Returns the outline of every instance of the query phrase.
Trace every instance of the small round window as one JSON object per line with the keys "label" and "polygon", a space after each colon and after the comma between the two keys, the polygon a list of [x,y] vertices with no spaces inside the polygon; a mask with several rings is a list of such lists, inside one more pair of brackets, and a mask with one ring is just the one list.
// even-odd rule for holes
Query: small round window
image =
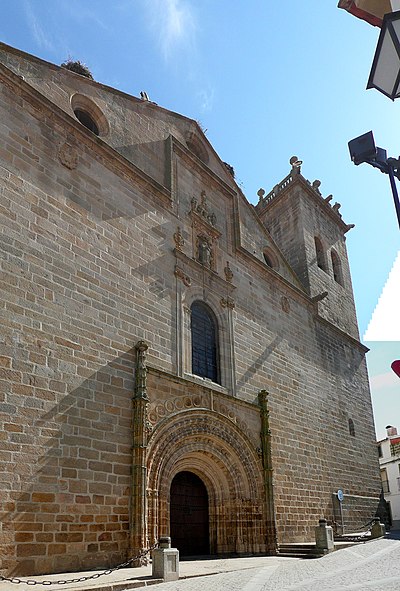
{"label": "small round window", "polygon": [[265,262],[268,266],[272,268],[274,266],[270,257],[264,252],[263,254]]}
{"label": "small round window", "polygon": [[71,106],[75,116],[79,122],[97,136],[104,136],[108,134],[109,130],[108,121],[101,110],[94,101],[84,95],[79,94],[77,93],[71,97]]}
{"label": "small round window", "polygon": [[76,117],[81,123],[83,125],[91,131],[96,135],[99,135],[99,129],[95,121],[94,120],[87,112],[80,109],[76,109],[75,108],[74,113]]}
{"label": "small round window", "polygon": [[274,269],[274,270],[278,270],[279,268],[279,262],[277,257],[270,247],[267,247],[263,249],[263,257],[266,264],[268,266]]}

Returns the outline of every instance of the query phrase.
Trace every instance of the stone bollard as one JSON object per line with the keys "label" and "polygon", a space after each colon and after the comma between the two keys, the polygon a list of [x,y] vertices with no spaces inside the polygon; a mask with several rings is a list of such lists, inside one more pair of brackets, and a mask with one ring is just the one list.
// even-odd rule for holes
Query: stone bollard
{"label": "stone bollard", "polygon": [[334,544],[333,531],[332,527],[327,525],[327,521],[324,519],[319,519],[319,525],[315,529],[315,535],[316,549],[322,551],[330,551],[334,550]]}
{"label": "stone bollard", "polygon": [[371,538],[378,538],[384,536],[386,532],[385,525],[381,523],[379,518],[374,518],[373,520],[373,524],[371,530]]}
{"label": "stone bollard", "polygon": [[179,552],[176,548],[171,548],[171,537],[162,537],[159,541],[159,548],[155,549],[152,554],[152,578],[162,578],[165,582],[174,581],[179,579]]}

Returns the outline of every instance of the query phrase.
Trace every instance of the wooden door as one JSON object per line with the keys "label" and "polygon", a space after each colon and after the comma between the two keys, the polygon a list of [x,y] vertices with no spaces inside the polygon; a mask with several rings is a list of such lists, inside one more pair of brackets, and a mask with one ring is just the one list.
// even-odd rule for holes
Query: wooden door
{"label": "wooden door", "polygon": [[208,496],[206,488],[202,480],[196,475],[187,471],[177,473],[171,484],[170,497],[170,528],[172,547],[177,547],[182,556],[205,555],[209,554],[209,525]]}

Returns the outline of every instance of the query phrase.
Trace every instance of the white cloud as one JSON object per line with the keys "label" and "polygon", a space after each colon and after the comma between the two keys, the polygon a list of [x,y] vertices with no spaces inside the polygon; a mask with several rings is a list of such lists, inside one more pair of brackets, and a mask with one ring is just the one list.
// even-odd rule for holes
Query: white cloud
{"label": "white cloud", "polygon": [[374,376],[370,376],[369,382],[370,380],[371,389],[377,390],[378,389],[396,387],[396,386],[400,388],[400,379],[393,371],[382,374],[379,374]]}
{"label": "white cloud", "polygon": [[194,45],[197,26],[193,8],[187,0],[147,0],[146,5],[150,19],[150,23],[151,27],[156,34],[163,56],[167,62],[177,50],[187,50]]}
{"label": "white cloud", "polygon": [[82,2],[82,0],[64,0],[61,2],[59,1],[58,7],[63,9],[70,19],[82,24],[88,22],[106,31],[110,30],[109,26],[105,23],[104,19],[100,18],[102,12],[97,9],[95,4],[90,5],[86,2]]}
{"label": "white cloud", "polygon": [[214,102],[214,89],[210,88],[212,89],[204,89],[198,92],[198,96],[200,103],[200,107],[202,112],[207,112],[212,110]]}
{"label": "white cloud", "polygon": [[29,0],[25,0],[25,12],[27,20],[33,36],[38,46],[47,50],[54,51],[54,45],[41,26],[39,21],[36,16]]}

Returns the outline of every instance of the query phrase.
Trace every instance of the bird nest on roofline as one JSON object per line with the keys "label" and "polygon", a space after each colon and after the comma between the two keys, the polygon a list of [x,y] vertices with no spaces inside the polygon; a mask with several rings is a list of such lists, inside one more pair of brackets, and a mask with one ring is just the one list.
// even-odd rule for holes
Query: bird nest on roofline
{"label": "bird nest on roofline", "polygon": [[68,70],[86,77],[92,80],[93,80],[93,76],[91,72],[87,66],[84,63],[80,62],[82,61],[69,59],[67,60],[61,64],[61,68],[62,67]]}

